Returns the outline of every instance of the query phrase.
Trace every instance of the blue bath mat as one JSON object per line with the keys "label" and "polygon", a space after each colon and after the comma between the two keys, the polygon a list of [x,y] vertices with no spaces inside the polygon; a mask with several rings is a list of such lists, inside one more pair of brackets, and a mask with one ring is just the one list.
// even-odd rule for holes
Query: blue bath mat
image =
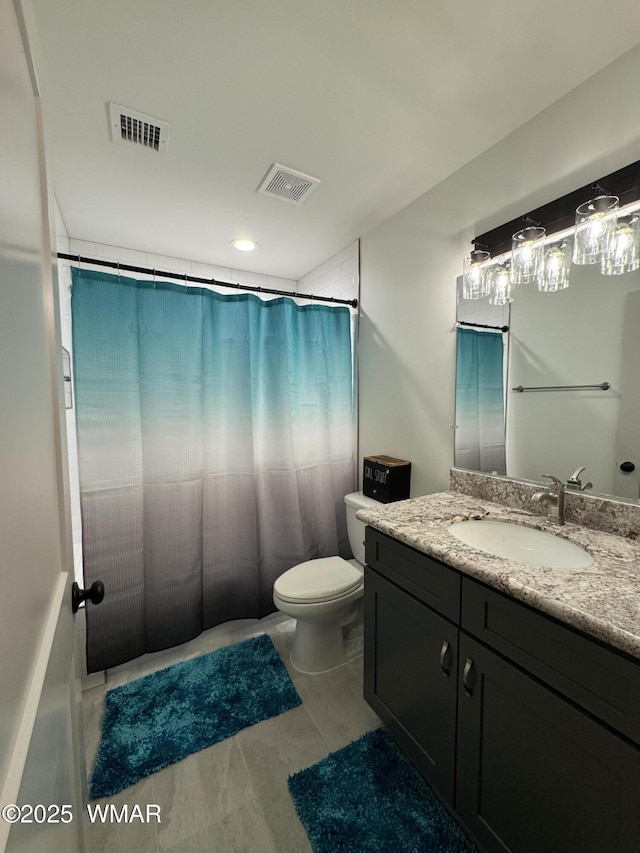
{"label": "blue bath mat", "polygon": [[476,849],[432,792],[422,777],[384,729],[378,729],[367,734],[312,766],[289,777],[289,787],[299,815],[306,829],[315,853],[379,853],[386,850],[395,853],[472,853]]}
{"label": "blue bath mat", "polygon": [[102,738],[91,782],[91,796],[95,798],[114,794],[143,778],[193,753],[236,734],[241,729],[298,706],[301,700],[270,638],[265,634],[169,667],[107,692]]}

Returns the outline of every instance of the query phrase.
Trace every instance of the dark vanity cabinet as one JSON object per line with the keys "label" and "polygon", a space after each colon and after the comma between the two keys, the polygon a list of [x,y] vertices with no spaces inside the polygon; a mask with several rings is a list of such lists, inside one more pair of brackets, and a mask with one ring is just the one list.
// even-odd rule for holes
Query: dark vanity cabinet
{"label": "dark vanity cabinet", "polygon": [[519,853],[638,853],[640,849],[640,663],[546,616],[373,529],[367,527],[365,591],[365,697],[421,772],[483,850]]}
{"label": "dark vanity cabinet", "polygon": [[[373,668],[366,678],[365,697],[389,727],[406,753],[448,801],[452,801],[454,785],[458,650],[458,632],[451,623],[377,573],[371,572],[366,578],[365,615],[365,626],[375,626],[375,675],[372,683]],[[365,646],[371,648],[370,638],[365,638]]]}

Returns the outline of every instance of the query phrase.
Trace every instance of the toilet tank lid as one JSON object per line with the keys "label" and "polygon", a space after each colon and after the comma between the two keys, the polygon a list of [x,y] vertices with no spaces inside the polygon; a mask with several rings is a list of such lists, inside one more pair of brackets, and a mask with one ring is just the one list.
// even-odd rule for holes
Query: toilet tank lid
{"label": "toilet tank lid", "polygon": [[344,500],[347,505],[357,509],[360,509],[382,505],[380,502],[363,494],[362,492],[355,492],[345,495]]}

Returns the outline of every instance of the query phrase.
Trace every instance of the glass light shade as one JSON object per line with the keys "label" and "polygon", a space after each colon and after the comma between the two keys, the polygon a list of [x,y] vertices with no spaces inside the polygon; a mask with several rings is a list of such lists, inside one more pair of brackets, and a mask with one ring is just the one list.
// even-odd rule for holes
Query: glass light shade
{"label": "glass light shade", "polygon": [[602,195],[580,205],[576,210],[575,235],[573,254],[573,262],[580,265],[601,263],[607,247],[610,233],[616,228],[619,199],[615,196]]}
{"label": "glass light shade", "polygon": [[510,271],[508,263],[492,267],[490,279],[491,283],[489,301],[492,305],[504,305],[513,302],[513,285],[510,278]]}
{"label": "glass light shade", "polygon": [[515,284],[527,284],[537,280],[542,271],[544,259],[544,249],[542,241],[546,233],[545,228],[538,226],[529,226],[513,234],[512,239],[511,274],[511,281]]}
{"label": "glass light shade", "polygon": [[490,255],[487,251],[475,250],[471,252],[469,257],[464,259],[463,286],[462,295],[463,299],[479,299],[485,297],[489,294],[489,288],[490,284],[487,275],[487,265]]}
{"label": "glass light shade", "polygon": [[618,275],[638,269],[640,265],[640,214],[631,215],[618,217],[615,227],[609,232],[607,245],[601,264],[601,272],[605,275]]}
{"label": "glass light shade", "polygon": [[565,289],[569,286],[569,280],[571,261],[571,248],[569,243],[563,242],[550,244],[545,248],[544,261],[544,270],[538,281],[538,289],[543,292],[554,292]]}

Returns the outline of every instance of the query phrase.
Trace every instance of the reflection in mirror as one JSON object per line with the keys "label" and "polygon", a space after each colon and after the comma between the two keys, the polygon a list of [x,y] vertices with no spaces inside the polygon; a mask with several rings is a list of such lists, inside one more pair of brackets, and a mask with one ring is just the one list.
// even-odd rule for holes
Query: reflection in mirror
{"label": "reflection in mirror", "polygon": [[[640,492],[640,270],[623,275],[601,276],[598,265],[572,266],[569,288],[551,293],[540,292],[534,285],[517,285],[511,307],[491,306],[487,299],[468,301],[458,298],[458,321],[510,326],[509,346],[504,348],[506,474],[512,478],[540,481],[542,473],[551,473],[565,480],[584,466],[581,483],[593,482],[593,492],[637,500]],[[465,455],[459,441],[460,426],[457,422],[455,465],[476,470],[495,470],[482,466],[483,460]],[[517,386],[532,388],[583,385],[596,388],[515,392]],[[607,390],[596,387],[602,383],[611,385]],[[461,406],[456,398],[456,419]]]}
{"label": "reflection in mirror", "polygon": [[509,304],[497,306],[490,304],[488,299],[464,299],[464,280],[458,279],[458,323],[456,333],[456,418],[454,448],[454,464],[458,467],[500,474],[506,474],[505,441],[505,340],[508,333],[501,331],[509,326]]}

